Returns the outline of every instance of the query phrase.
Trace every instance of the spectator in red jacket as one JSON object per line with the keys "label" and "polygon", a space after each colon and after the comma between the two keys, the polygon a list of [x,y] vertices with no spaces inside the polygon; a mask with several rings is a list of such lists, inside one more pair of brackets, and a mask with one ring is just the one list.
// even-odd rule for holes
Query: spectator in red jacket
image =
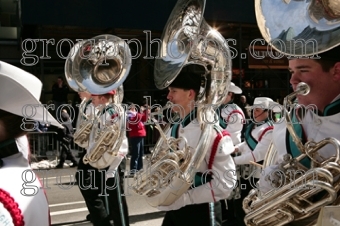
{"label": "spectator in red jacket", "polygon": [[128,109],[127,113],[128,121],[127,126],[128,124],[128,130],[129,144],[131,148],[131,156],[130,169],[130,173],[133,174],[143,168],[143,158],[142,158],[144,154],[144,139],[146,135],[146,131],[145,129],[144,122],[146,122],[150,113],[150,109],[147,109],[141,113],[138,112],[135,105],[132,103],[128,103]]}

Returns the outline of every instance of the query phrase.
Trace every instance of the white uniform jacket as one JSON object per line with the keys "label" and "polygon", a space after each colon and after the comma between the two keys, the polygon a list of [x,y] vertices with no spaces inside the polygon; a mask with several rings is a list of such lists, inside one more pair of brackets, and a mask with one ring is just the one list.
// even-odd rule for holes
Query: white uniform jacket
{"label": "white uniform jacket", "polygon": [[[23,136],[16,139],[15,140],[19,152],[10,156],[2,158],[3,163],[3,167],[0,168],[1,185],[0,183],[1,194],[0,215],[0,225],[13,225],[7,222],[12,222],[12,218],[9,211],[16,211],[20,210],[23,217],[24,225],[27,226],[46,226],[50,225],[50,221],[49,208],[46,196],[39,179],[32,170],[29,164],[29,144],[26,136]],[[14,208],[15,205],[11,204],[11,209],[6,210],[3,204],[7,202],[11,202],[11,197],[18,205],[18,209]],[[4,195],[7,191],[8,195]]]}
{"label": "white uniform jacket", "polygon": [[[295,131],[302,131],[296,134],[300,133],[302,142],[310,141],[319,142],[325,138],[332,137],[340,140],[340,95],[335,100],[325,108],[323,115],[319,115],[311,110],[305,110],[306,114],[302,119],[301,123],[299,123],[292,118]],[[276,159],[273,165],[264,169],[263,175],[270,174],[274,168],[276,170],[277,165],[283,161],[283,157],[288,153],[295,157],[300,153],[297,148],[294,148],[294,142],[291,141],[291,137],[287,130],[286,121],[274,125],[273,136],[273,143],[274,147],[277,151]],[[328,144],[318,150],[318,154],[324,159],[328,159],[330,157],[335,155],[335,146]],[[265,176],[261,176],[260,183],[260,187],[261,191],[265,192],[273,188],[269,181],[265,180]],[[308,167],[309,164],[309,160],[305,158],[301,163]],[[298,111],[294,110],[296,116]]]}
{"label": "white uniform jacket", "polygon": [[238,148],[241,155],[234,157],[234,160],[237,165],[245,164],[249,164],[249,161],[259,162],[263,160],[269,147],[272,137],[272,123],[268,121],[268,122],[261,124],[256,125],[256,123],[249,124],[245,132],[245,141],[235,146],[235,148]]}
{"label": "white uniform jacket", "polygon": [[241,108],[237,105],[233,103],[229,103],[231,104],[223,105],[222,106],[221,105],[219,115],[220,113],[220,125],[222,128],[227,130],[230,134],[234,145],[241,143],[241,135],[242,131],[245,121],[245,117],[243,112]]}
{"label": "white uniform jacket", "polygon": [[[190,189],[185,193],[174,203],[169,206],[164,206],[161,210],[175,210],[187,205],[194,204],[214,202],[227,198],[236,184],[235,165],[230,155],[234,149],[232,141],[229,135],[223,137],[218,144],[216,152],[209,172],[209,161],[212,155],[213,143],[218,134],[213,128],[213,133],[208,137],[208,141],[211,141],[207,152],[197,171],[202,173],[213,172],[212,179],[210,182]],[[201,151],[195,149],[201,140],[201,136],[202,132],[199,124],[192,111],[178,126],[177,133],[177,137],[185,137],[188,143],[188,146],[193,147],[194,151]],[[182,149],[184,145],[184,141],[181,141],[178,148]],[[167,137],[171,136],[171,130],[167,133]],[[189,119],[191,114],[192,118]]]}
{"label": "white uniform jacket", "polygon": [[[121,162],[128,152],[128,141],[125,134],[125,131],[123,131],[124,135],[122,143],[117,155],[111,164],[109,168],[106,173],[106,177],[109,178],[114,177],[116,171]],[[100,110],[99,122],[98,124],[99,128],[103,128],[106,126],[104,125],[109,125],[113,123],[118,123],[119,121],[117,120],[126,120],[125,118],[121,119],[118,118],[118,114],[116,112],[115,107],[112,107],[108,105],[102,110]],[[94,140],[94,135],[93,130],[98,126],[94,125],[92,129],[89,142],[89,148],[87,149],[87,153],[90,153],[95,143]]]}

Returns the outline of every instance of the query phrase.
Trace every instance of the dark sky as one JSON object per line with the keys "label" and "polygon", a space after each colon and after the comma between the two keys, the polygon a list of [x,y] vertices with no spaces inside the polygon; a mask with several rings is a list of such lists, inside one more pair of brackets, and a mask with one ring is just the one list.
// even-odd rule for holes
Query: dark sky
{"label": "dark sky", "polygon": [[[23,24],[54,25],[65,25],[87,27],[110,28],[123,28],[153,30],[162,30],[177,0],[95,0],[26,0],[22,2],[22,20]],[[206,0],[205,20],[212,21],[240,22],[247,23],[255,23],[254,0]]]}

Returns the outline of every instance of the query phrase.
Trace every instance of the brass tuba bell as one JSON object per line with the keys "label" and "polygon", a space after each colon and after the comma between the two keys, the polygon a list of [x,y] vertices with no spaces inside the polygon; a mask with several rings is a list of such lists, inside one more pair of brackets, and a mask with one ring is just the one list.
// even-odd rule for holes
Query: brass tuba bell
{"label": "brass tuba bell", "polygon": [[265,41],[271,45],[276,50],[287,55],[296,56],[312,56],[329,50],[339,45],[340,33],[340,4],[338,0],[255,0],[255,9],[258,26]]}
{"label": "brass tuba bell", "polygon": [[73,90],[85,90],[93,94],[105,94],[119,87],[126,79],[129,73],[131,65],[131,53],[128,45],[125,41],[118,37],[113,35],[103,34],[87,40],[76,43],[74,47],[71,50],[65,64],[65,73],[66,79]]}

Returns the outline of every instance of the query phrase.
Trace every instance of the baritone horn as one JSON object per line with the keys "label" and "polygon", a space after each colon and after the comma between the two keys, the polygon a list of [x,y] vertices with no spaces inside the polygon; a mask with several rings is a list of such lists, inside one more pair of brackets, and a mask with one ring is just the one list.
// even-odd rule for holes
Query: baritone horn
{"label": "baritone horn", "polygon": [[[161,48],[159,50],[159,57],[155,61],[154,78],[157,89],[165,89],[173,82],[184,67],[191,64],[199,65],[205,68],[206,73],[203,75],[205,79],[204,89],[203,85],[198,97],[197,106],[198,104],[197,118],[200,123],[202,132],[197,147],[195,148],[188,146],[184,137],[174,138],[165,136],[169,131],[169,124],[163,131],[158,128],[161,132],[161,135],[155,146],[150,162],[150,166],[147,170],[138,172],[132,185],[134,192],[144,196],[147,202],[152,206],[169,205],[176,201],[192,184],[194,177],[210,146],[212,141],[207,138],[213,133],[215,133],[212,123],[203,123],[204,119],[211,122],[215,120],[215,112],[212,106],[221,104],[227,93],[231,77],[231,59],[229,47],[221,34],[209,26],[205,21],[203,17],[206,0],[178,0],[168,20],[163,32]],[[179,142],[184,141],[184,147],[179,150]]]}
{"label": "baritone horn", "polygon": [[[99,128],[100,116],[94,113],[90,119],[80,112],[81,123],[78,123],[79,139],[74,140],[82,146],[87,147],[91,137],[93,137],[92,143],[83,159],[84,163],[87,163],[96,168],[101,169],[108,167],[113,161],[125,137],[125,111],[121,104],[123,97],[123,83],[128,75],[131,67],[131,53],[127,43],[119,37],[112,35],[104,34],[78,43],[72,48],[66,61],[65,68],[66,79],[71,87],[76,91],[87,91],[92,94],[100,95],[115,90],[116,93],[111,102],[116,114],[116,121],[112,125],[108,125],[103,129]],[[86,101],[81,103],[82,108]]]}
{"label": "baritone horn", "polygon": [[[252,189],[243,202],[243,208],[246,212],[245,223],[250,226],[260,226],[283,225],[290,223],[305,225],[315,225],[320,209],[329,205],[337,207],[340,203],[340,181],[339,177],[340,169],[340,141],[332,137],[328,137],[318,142],[308,141],[303,145],[293,125],[302,123],[299,111],[308,112],[312,110],[293,103],[293,99],[300,95],[306,95],[309,91],[309,84],[299,84],[296,90],[284,99],[284,116],[289,134],[299,150],[301,154],[293,158],[288,154],[284,156],[283,162],[278,165],[278,172],[273,175],[276,179],[271,181],[275,188],[263,194],[257,189]],[[313,0],[309,1],[287,0],[255,0],[255,9],[257,22],[262,35],[269,45],[280,53],[288,57],[317,57],[317,54],[333,49],[340,44],[340,3],[335,0]],[[277,164],[277,148],[272,144],[264,160],[264,167]],[[317,152],[327,145],[334,148],[334,156],[324,159]],[[304,165],[299,161],[308,159],[311,167]],[[297,122],[292,123],[293,116]],[[298,18],[291,15],[299,15]],[[291,173],[295,173],[293,179]],[[285,22],[281,23],[284,17]]]}
{"label": "baritone horn", "polygon": [[[306,95],[310,92],[310,88],[306,83],[302,82],[300,82],[297,86],[296,91],[288,95],[284,98],[283,109],[284,113],[284,117],[288,125],[287,128],[292,136],[294,141],[298,146],[300,150],[303,150],[303,144],[302,144],[300,139],[296,135],[292,126],[290,125],[292,124],[291,119],[289,115],[289,110],[293,105],[294,107],[294,101],[297,95]],[[277,152],[272,142],[269,147],[263,162],[262,167],[263,168],[265,168],[271,165],[275,164],[275,163],[277,156]]]}

